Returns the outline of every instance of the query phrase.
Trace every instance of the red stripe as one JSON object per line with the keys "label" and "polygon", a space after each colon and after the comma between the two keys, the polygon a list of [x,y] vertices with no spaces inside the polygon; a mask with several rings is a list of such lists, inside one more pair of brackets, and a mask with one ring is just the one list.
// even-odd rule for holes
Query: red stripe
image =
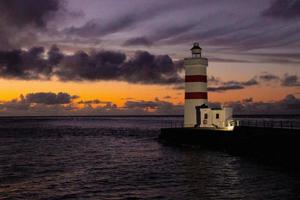
{"label": "red stripe", "polygon": [[207,76],[203,75],[189,75],[185,76],[185,82],[207,82]]}
{"label": "red stripe", "polygon": [[188,92],[190,93],[185,93],[185,99],[208,99],[207,94],[207,92]]}

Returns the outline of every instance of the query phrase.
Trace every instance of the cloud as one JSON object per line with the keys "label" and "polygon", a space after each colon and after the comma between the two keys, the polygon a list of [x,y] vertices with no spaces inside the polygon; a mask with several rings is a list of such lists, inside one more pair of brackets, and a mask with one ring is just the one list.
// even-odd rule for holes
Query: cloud
{"label": "cloud", "polygon": [[125,107],[131,109],[137,108],[146,109],[155,109],[160,105],[159,102],[151,101],[128,101],[125,103]]}
{"label": "cloud", "polygon": [[61,61],[64,57],[64,55],[56,45],[53,45],[50,49],[47,54],[48,54],[48,57],[49,65],[53,66],[57,66]]}
{"label": "cloud", "polygon": [[[209,88],[208,86],[208,91],[213,92],[221,92],[233,90],[237,90],[244,89],[248,87],[254,86],[262,84],[271,83],[269,82],[276,84],[281,84],[281,86],[290,87],[299,87],[300,85],[299,77],[296,75],[292,75],[286,74],[282,77],[269,73],[265,72],[257,76],[255,76],[247,81],[223,81],[219,78],[212,76],[208,78],[208,82]],[[185,89],[180,87],[177,89]]]}
{"label": "cloud", "polygon": [[[290,94],[281,100],[268,102],[257,102],[252,99],[254,98],[249,98],[241,101],[237,101],[227,102],[224,104],[233,107],[235,115],[236,114],[300,114],[300,99],[296,98],[294,95]],[[217,104],[222,104],[220,103],[214,102],[215,106]]]}
{"label": "cloud", "polygon": [[265,73],[259,76],[259,78],[260,80],[265,81],[276,81],[280,79],[280,77],[269,73]]}
{"label": "cloud", "polygon": [[244,89],[245,87],[239,84],[235,84],[231,85],[227,85],[215,87],[208,87],[208,91],[211,92],[222,92],[230,90],[237,90]]}
{"label": "cloud", "polygon": [[108,34],[114,33],[130,27],[136,20],[133,15],[127,15],[117,20],[109,22],[111,23],[106,23],[102,21],[99,19],[93,19],[87,22],[87,23],[80,27],[74,27],[66,28],[64,31],[65,34],[74,35],[82,37],[91,37],[104,36]]}
{"label": "cloud", "polygon": [[208,87],[208,91],[213,92],[222,92],[232,90],[237,90],[244,89],[247,87],[258,85],[259,83],[256,79],[255,77],[247,81],[240,81],[242,82],[236,81],[230,81],[224,82],[220,80],[220,79],[213,76],[212,76],[208,78],[208,83],[210,86]]}
{"label": "cloud", "polygon": [[53,17],[54,14],[60,9],[62,1],[58,0],[45,0],[41,1],[37,0],[26,0],[26,3],[22,0],[10,0],[8,1],[4,0],[0,0],[0,9],[2,16],[4,16],[5,20],[11,24],[15,24],[16,26],[20,26],[33,25],[39,27],[45,27],[49,18]]}
{"label": "cloud", "polygon": [[93,99],[95,100],[90,100],[84,101],[82,100],[77,103],[79,104],[110,104],[113,102],[103,101],[102,101],[98,99]]}
{"label": "cloud", "polygon": [[79,51],[71,55],[64,54],[54,45],[48,52],[42,47],[34,47],[28,50],[0,51],[0,77],[11,79],[19,79],[30,80],[34,79],[47,80],[55,76],[64,81],[82,81],[86,80],[91,81],[99,81],[108,80],[125,81],[130,83],[153,84],[176,84],[184,81],[179,74],[183,68],[182,61],[174,61],[167,55],[153,55],[145,51],[137,51],[132,57],[128,58],[124,53],[115,51],[92,51],[90,54],[83,51]]}
{"label": "cloud", "polygon": [[[18,99],[14,99],[10,101],[0,101],[0,116],[14,115],[12,116],[21,115],[45,115],[43,116],[52,115],[174,115],[183,114],[184,108],[182,104],[175,104],[171,102],[163,101],[157,98],[149,101],[141,100],[129,100],[125,102],[124,106],[119,107],[112,102],[104,102],[97,99],[77,102],[73,100],[78,99],[78,96],[65,93],[44,93],[42,92],[38,93],[26,94],[25,96],[21,95]],[[280,100],[267,102],[257,101],[250,97],[239,101],[232,101],[223,103],[219,102],[211,102],[208,104],[212,107],[218,107],[222,104],[228,106],[232,106],[234,110],[234,114],[300,114],[300,99],[291,94],[290,94]]]}
{"label": "cloud", "polygon": [[102,101],[98,99],[93,99],[95,100],[90,100],[84,101],[82,100],[76,103],[79,105],[83,105],[86,107],[83,109],[87,110],[85,109],[92,109],[96,108],[100,109],[98,108],[104,109],[102,108],[108,109],[106,108],[112,109],[113,107],[113,109],[117,108],[117,105],[112,102],[108,101]]}
{"label": "cloud", "polygon": [[281,86],[292,87],[299,87],[300,85],[300,80],[298,76],[297,75],[293,75],[285,74],[283,78],[281,84],[283,85]]}
{"label": "cloud", "polygon": [[[105,20],[100,17],[91,19],[81,26],[72,26],[67,28],[62,32],[76,36],[83,37],[102,37],[111,34],[119,32],[126,31],[130,29],[134,29],[146,22],[149,21],[158,16],[161,16],[165,14],[166,10],[171,10],[176,11],[176,10],[191,6],[191,3],[197,2],[193,0],[189,3],[176,0],[169,1],[155,2],[146,2],[138,3],[137,2],[135,6],[139,9],[135,9],[133,13],[131,6],[129,10],[123,9],[121,10],[125,12],[119,12],[115,14],[109,18]],[[113,5],[117,8],[118,8],[118,5]],[[132,2],[128,2],[129,6]]]}
{"label": "cloud", "polygon": [[146,113],[149,112],[153,114],[169,114],[178,115],[178,113],[183,113],[183,106],[181,105],[176,105],[170,102],[164,101],[162,101],[157,98],[153,101],[143,101],[145,100],[137,101],[126,101],[124,107],[125,108],[129,110],[142,111]]}
{"label": "cloud", "polygon": [[73,26],[65,29],[63,32],[68,35],[73,35],[81,37],[97,37],[104,36],[128,29],[136,24],[153,17],[152,13],[153,14],[160,12],[160,9],[156,8],[158,9],[150,9],[145,13],[141,13],[143,12],[139,11],[132,13],[127,13],[120,16],[118,16],[109,20],[110,21],[105,21],[100,18],[90,20],[83,25],[78,27]]}
{"label": "cloud", "polygon": [[0,14],[1,12],[0,24],[1,28],[0,33],[0,40],[1,44],[0,49],[10,49],[22,46],[26,44],[30,45],[38,40],[37,32],[44,30],[46,30],[48,22],[52,20],[60,10],[64,9],[64,0],[45,0],[41,1],[37,0],[10,0],[8,1],[4,0],[0,0]]}
{"label": "cloud", "polygon": [[[207,88],[209,92],[224,92],[234,90],[240,90],[245,89],[249,87],[256,86],[264,84],[275,84],[280,85],[286,87],[299,87],[300,85],[299,77],[296,75],[290,75],[286,73],[282,77],[266,72],[261,73],[263,74],[257,75],[255,76],[246,81],[233,81],[235,80],[228,81],[224,81],[222,80],[218,77],[212,76],[208,77],[208,88]],[[175,86],[171,88],[178,90],[183,90],[185,89],[184,84],[178,84]]]}
{"label": "cloud", "polygon": [[75,102],[75,99],[80,98],[76,95],[72,95],[67,93],[38,92],[40,93],[32,93],[24,95],[20,95],[19,99],[14,99],[10,101],[0,101],[0,115],[14,115],[12,116],[21,115],[92,115],[128,115],[130,114],[135,115],[139,114],[143,115],[152,114],[177,114],[183,112],[183,105],[176,105],[170,102],[162,101],[157,98],[152,101],[135,100],[135,101],[130,100],[126,101],[124,107],[119,107],[112,102],[106,101],[102,101],[98,99]]}
{"label": "cloud", "polygon": [[[282,48],[287,49],[291,52],[296,52],[299,46],[299,22],[292,22],[284,19],[274,23],[260,15],[293,16],[297,15],[299,0],[287,1],[282,0],[268,1],[255,0],[250,3],[246,1],[235,2],[231,0],[227,2],[219,1],[197,1],[193,0],[187,1],[172,0],[160,1],[141,1],[135,2],[136,10],[132,11],[131,1],[124,0],[120,3],[109,3],[105,1],[90,1],[86,4],[82,4],[76,1],[54,0],[27,0],[25,4],[23,0],[13,0],[9,1],[1,0],[0,5],[1,16],[0,21],[0,44],[1,49],[27,48],[39,45],[51,45],[55,43],[76,49],[105,47],[113,48],[117,45],[122,45],[124,49],[129,46],[152,47],[160,47],[164,50],[166,46],[177,54],[183,55],[183,51],[173,47],[199,41],[207,50],[211,61],[224,62],[253,63],[257,62],[278,63],[300,63],[297,57],[289,58],[282,56],[269,55],[268,59],[262,59],[258,56],[246,59],[236,55],[242,52],[248,55],[260,54],[269,50]],[[79,6],[82,12],[87,11],[86,15],[78,20],[74,19],[68,23],[64,22],[62,15],[70,12],[67,8],[71,9]],[[217,53],[222,53],[223,57],[217,57]],[[236,58],[224,57],[229,54]],[[261,48],[266,51],[254,51]],[[174,16],[182,16],[175,20]],[[158,52],[160,48],[152,48]],[[90,12],[95,9],[99,12]],[[201,14],[197,11],[201,9]]]}
{"label": "cloud", "polygon": [[124,46],[152,46],[153,44],[154,43],[145,37],[135,37],[137,38],[132,38],[125,41],[123,45]]}
{"label": "cloud", "polygon": [[249,80],[241,83],[243,86],[252,86],[257,85],[260,83],[255,79],[257,78],[253,78]]}
{"label": "cloud", "polygon": [[74,95],[73,96],[67,93],[63,93],[61,92],[56,94],[51,92],[45,93],[46,92],[42,92],[38,93],[31,93],[27,94],[23,100],[28,103],[32,103],[50,105],[63,104],[67,104],[71,103],[74,99],[78,98],[78,96]]}
{"label": "cloud", "polygon": [[168,95],[166,96],[164,96],[163,99],[172,99],[172,97]]}
{"label": "cloud", "polygon": [[177,72],[181,70],[183,66],[175,64],[172,60],[168,55],[159,55],[155,56],[145,51],[139,51],[135,53],[133,58],[123,64],[121,71],[122,75],[121,76],[123,79],[133,83],[156,84],[165,84],[180,83],[184,80],[179,76]]}
{"label": "cloud", "polygon": [[264,11],[262,15],[268,17],[279,18],[286,19],[299,18],[300,16],[300,1],[298,0],[273,0],[269,8],[268,8]]}
{"label": "cloud", "polygon": [[[243,52],[248,55],[252,54],[250,50],[254,53],[256,49],[280,49],[285,47],[289,49],[293,47],[298,49],[299,43],[299,22],[286,22],[282,21],[273,23],[268,19],[261,17],[262,13],[268,13],[264,8],[269,6],[269,1],[254,1],[250,3],[243,1],[237,3],[233,1],[227,2],[227,6],[224,2],[210,1],[208,2],[195,3],[193,7],[183,10],[180,14],[173,10],[168,11],[174,15],[181,15],[189,20],[183,20],[175,24],[168,17],[169,21],[162,18],[161,22],[157,21],[155,25],[148,32],[143,34],[143,37],[146,37],[152,41],[155,41],[155,45],[162,45],[185,44],[200,40],[201,44],[208,48],[212,48],[213,54],[220,52],[233,55]],[[212,54],[212,60],[219,62],[237,62],[244,63],[261,62],[274,63],[299,62],[299,58],[296,62],[292,59],[274,57],[261,61],[258,57],[245,59],[237,58],[236,59],[218,58]],[[279,4],[275,2],[283,2],[284,7],[277,6],[282,12],[298,14],[299,0],[293,1],[278,0],[271,4]],[[196,9],[202,9],[203,12],[199,14]],[[258,54],[265,52],[271,51],[261,51]],[[267,11],[271,11],[271,6]],[[205,23],[210,20],[209,24]]]}
{"label": "cloud", "polygon": [[52,66],[50,66],[48,61],[43,58],[44,51],[44,47],[35,47],[25,51],[20,50],[4,51],[0,51],[0,76],[4,78],[11,78],[26,79],[48,79],[52,72]]}
{"label": "cloud", "polygon": [[61,115],[70,114],[77,109],[73,104],[73,100],[80,98],[76,95],[71,95],[67,93],[59,92],[61,93],[43,92],[36,93],[31,93],[24,95],[20,95],[19,99],[14,99],[10,101],[0,101],[0,115],[14,115],[12,116],[21,115]]}
{"label": "cloud", "polygon": [[126,55],[122,53],[118,52],[107,51],[93,52],[90,54],[81,51],[69,56],[65,56],[61,63],[57,66],[56,74],[60,79],[64,81],[68,81],[73,80],[71,81],[92,80],[114,80],[120,77],[120,66],[124,63],[126,59]]}

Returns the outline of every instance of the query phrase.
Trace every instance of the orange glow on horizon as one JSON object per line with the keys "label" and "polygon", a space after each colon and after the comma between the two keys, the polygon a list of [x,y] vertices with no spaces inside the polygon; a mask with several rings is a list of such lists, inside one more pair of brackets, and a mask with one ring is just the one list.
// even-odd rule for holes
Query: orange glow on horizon
{"label": "orange glow on horizon", "polygon": [[[168,86],[152,85],[131,84],[123,82],[113,81],[85,82],[71,82],[49,81],[34,81],[12,80],[8,80],[0,79],[0,89],[1,95],[0,100],[7,101],[18,98],[21,94],[25,95],[29,93],[44,92],[55,92],[53,93],[64,92],[68,93],[71,95],[77,95],[80,97],[77,101],[84,100],[84,101],[98,99],[102,101],[107,101],[115,103],[118,106],[123,106],[127,100],[138,101],[138,100],[153,101],[157,98],[162,101],[169,101],[175,104],[183,104],[183,94],[179,95],[180,91],[172,89]],[[171,96],[171,99],[164,99],[165,96]]]}
{"label": "orange glow on horizon", "polygon": [[[157,98],[162,101],[167,101],[177,105],[182,105],[184,102],[184,94],[183,90],[178,90],[174,89],[170,86],[151,85],[131,84],[124,82],[113,81],[85,82],[71,82],[49,81],[34,81],[10,80],[0,79],[0,90],[1,94],[0,101],[9,101],[18,98],[21,94],[25,95],[29,93],[44,92],[52,92],[56,93],[61,92],[65,92],[71,95],[76,95],[81,96],[73,102],[92,100],[97,99],[114,103],[119,107],[123,107],[126,101],[137,101],[141,100],[148,101],[153,101]],[[264,101],[264,102],[281,100],[288,94],[292,94],[298,97],[297,88],[289,87],[254,86],[241,90],[234,90],[223,92],[209,92],[208,94],[210,102],[224,102],[237,101],[249,98],[253,98],[254,101]],[[163,99],[167,96],[172,98]]]}

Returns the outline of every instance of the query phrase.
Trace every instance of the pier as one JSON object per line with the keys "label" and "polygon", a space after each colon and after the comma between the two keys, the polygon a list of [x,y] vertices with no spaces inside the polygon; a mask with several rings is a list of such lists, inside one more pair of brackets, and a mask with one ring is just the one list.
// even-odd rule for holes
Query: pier
{"label": "pier", "polygon": [[[299,130],[299,134],[300,132],[300,120],[286,119],[238,119],[234,119],[234,126],[237,127],[250,127],[267,128],[286,129],[292,129]],[[161,127],[164,128],[182,128],[184,127],[183,122],[176,120],[164,120],[166,121],[161,121]]]}

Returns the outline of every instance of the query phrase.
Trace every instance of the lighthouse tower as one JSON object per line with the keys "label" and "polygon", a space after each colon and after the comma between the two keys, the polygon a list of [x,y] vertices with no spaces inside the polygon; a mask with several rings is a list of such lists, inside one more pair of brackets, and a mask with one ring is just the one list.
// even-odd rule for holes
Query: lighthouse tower
{"label": "lighthouse tower", "polygon": [[207,58],[203,58],[201,55],[201,50],[199,43],[195,43],[191,49],[192,53],[192,58],[184,58],[185,74],[185,94],[184,117],[184,127],[195,127],[201,123],[201,119],[199,117],[200,108],[206,106],[208,101],[207,92],[207,70],[208,62]]}

